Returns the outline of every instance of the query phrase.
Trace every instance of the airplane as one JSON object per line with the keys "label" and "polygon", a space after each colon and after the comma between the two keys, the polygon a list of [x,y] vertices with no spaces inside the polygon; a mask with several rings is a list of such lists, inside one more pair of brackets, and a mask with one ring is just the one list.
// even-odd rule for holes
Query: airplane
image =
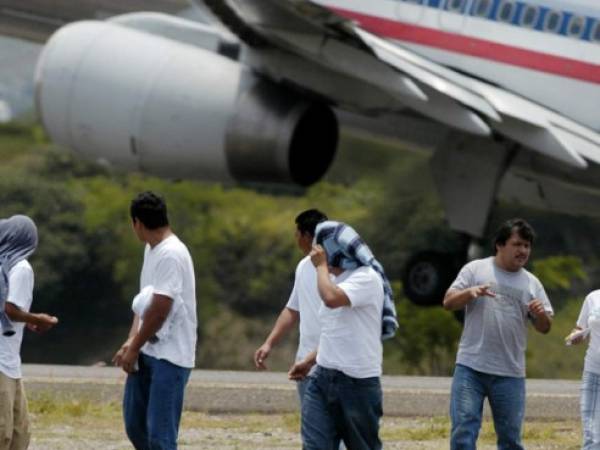
{"label": "airplane", "polygon": [[[596,113],[600,100],[600,6],[596,0],[223,0],[191,1],[193,6],[219,20],[200,21],[172,14],[186,6],[176,0],[162,0],[171,13],[135,12],[116,15],[103,20],[86,20],[65,24],[48,39],[36,68],[36,107],[50,138],[89,158],[105,160],[119,167],[175,178],[189,177],[229,181],[283,182],[307,186],[322,178],[334,158],[340,129],[383,137],[402,147],[431,151],[431,170],[450,228],[468,237],[461,254],[451,255],[425,251],[413,256],[406,267],[403,283],[408,298],[420,305],[438,304],[456,269],[477,251],[476,241],[486,232],[491,210],[497,198],[569,214],[599,216],[600,126]],[[27,2],[29,18],[57,14],[35,8],[36,1]],[[18,0],[0,0],[0,7],[22,8]]]}

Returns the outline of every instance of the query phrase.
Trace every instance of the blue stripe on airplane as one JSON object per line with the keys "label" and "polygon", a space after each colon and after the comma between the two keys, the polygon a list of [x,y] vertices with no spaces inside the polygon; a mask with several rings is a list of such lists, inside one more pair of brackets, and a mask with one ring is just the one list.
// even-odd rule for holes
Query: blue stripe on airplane
{"label": "blue stripe on airplane", "polygon": [[[504,0],[489,0],[488,13],[482,16],[477,14],[476,10],[482,0],[471,1],[467,15],[483,19],[505,23],[542,32],[557,34],[586,41],[600,42],[600,18],[575,14],[571,11],[554,9],[546,6],[519,1],[512,1],[513,9],[509,20],[500,20],[500,8],[508,2]],[[469,0],[399,0],[415,4],[420,4],[427,7],[446,10],[456,13],[465,14],[469,5]],[[528,6],[537,8],[537,16],[535,22],[530,26],[526,26],[521,23]],[[583,20],[582,29],[578,36],[569,34],[569,29],[571,25],[571,18],[581,17]],[[556,13],[560,14],[554,27],[549,28],[549,22]],[[451,10],[453,3],[458,9]]]}

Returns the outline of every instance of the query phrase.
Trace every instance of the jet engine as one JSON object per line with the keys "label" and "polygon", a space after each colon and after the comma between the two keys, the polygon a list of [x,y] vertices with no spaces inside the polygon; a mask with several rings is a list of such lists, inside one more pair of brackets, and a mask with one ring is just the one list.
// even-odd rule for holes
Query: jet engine
{"label": "jet engine", "polygon": [[338,123],[335,115],[328,105],[306,100],[292,90],[254,74],[242,64],[218,53],[193,45],[108,22],[85,21],[64,26],[50,38],[40,58],[36,72],[36,102],[39,115],[48,133],[55,142],[71,148],[82,155],[130,170],[139,170],[169,178],[197,178],[225,181],[248,181],[294,183],[304,186],[314,183],[325,173],[333,159],[338,139]]}

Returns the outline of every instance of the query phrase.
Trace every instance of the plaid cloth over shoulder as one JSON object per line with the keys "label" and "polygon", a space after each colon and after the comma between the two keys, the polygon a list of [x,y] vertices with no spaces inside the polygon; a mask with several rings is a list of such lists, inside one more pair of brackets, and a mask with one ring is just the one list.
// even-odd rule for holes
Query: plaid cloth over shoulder
{"label": "plaid cloth over shoulder", "polygon": [[317,225],[315,233],[315,240],[317,244],[322,246],[326,251],[329,265],[347,270],[352,270],[362,266],[370,266],[382,277],[384,291],[384,300],[382,316],[382,340],[392,338],[398,328],[398,324],[391,286],[382,266],[375,258],[370,249],[353,228],[346,224],[334,221],[326,221]]}

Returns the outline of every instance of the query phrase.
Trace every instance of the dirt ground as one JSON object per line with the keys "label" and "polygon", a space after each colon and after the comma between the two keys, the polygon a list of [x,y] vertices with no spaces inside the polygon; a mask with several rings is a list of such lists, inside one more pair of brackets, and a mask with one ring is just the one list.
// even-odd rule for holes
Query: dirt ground
{"label": "dirt ground", "polygon": [[[299,418],[297,414],[268,415],[251,414],[241,415],[184,412],[179,441],[179,449],[241,450],[262,449],[297,449],[301,447],[299,436]],[[74,404],[58,407],[54,405],[32,405],[33,436],[30,450],[119,450],[132,448],[126,438],[118,405],[102,406]],[[442,450],[448,448],[448,437],[449,423],[447,418],[409,418],[387,417],[383,420],[381,435],[385,449],[422,450]],[[575,450],[580,448],[580,423],[568,421],[539,421],[525,423],[524,441],[527,450]],[[493,426],[489,423],[484,423],[478,448],[482,450],[495,450]]]}

